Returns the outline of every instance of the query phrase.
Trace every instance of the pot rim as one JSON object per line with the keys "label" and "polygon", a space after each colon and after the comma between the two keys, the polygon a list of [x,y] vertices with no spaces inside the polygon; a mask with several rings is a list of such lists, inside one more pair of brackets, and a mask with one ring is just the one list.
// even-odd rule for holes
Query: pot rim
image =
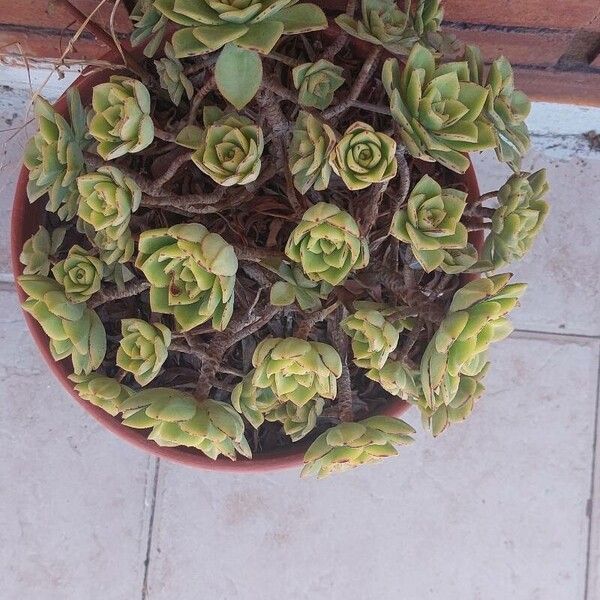
{"label": "pot rim", "polygon": [[[118,416],[113,417],[100,408],[80,398],[74,388],[74,384],[67,377],[72,372],[68,358],[56,363],[49,350],[49,338],[31,315],[22,311],[28,328],[45,362],[55,377],[75,401],[100,424],[126,442],[154,456],[188,466],[211,471],[244,473],[251,472],[262,472],[297,467],[303,463],[303,456],[310,443],[306,441],[295,442],[286,447],[262,454],[257,454],[251,459],[240,456],[235,462],[221,455],[214,461],[196,449],[184,447],[162,447],[147,439],[144,430],[132,429],[122,425]],[[22,164],[15,190],[11,223],[11,263],[18,297],[21,303],[26,299],[26,295],[17,283],[17,278],[24,272],[19,257],[25,242],[38,228],[45,208],[41,199],[34,204],[29,203],[26,192],[29,170]],[[107,70],[87,74],[85,70],[69,89],[77,87],[84,102],[89,102],[93,86],[106,80],[111,71]],[[411,405],[405,401],[398,398],[373,414],[399,416],[406,412]],[[479,189],[473,163],[462,177],[471,198],[479,197]],[[479,249],[484,241],[482,231],[470,232],[470,241]],[[57,111],[64,115],[67,111],[66,91],[54,105]]]}

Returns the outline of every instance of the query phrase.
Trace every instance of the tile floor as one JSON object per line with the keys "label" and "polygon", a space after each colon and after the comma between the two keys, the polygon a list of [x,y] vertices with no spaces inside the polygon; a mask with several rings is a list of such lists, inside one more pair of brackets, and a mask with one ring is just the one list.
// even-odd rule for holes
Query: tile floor
{"label": "tile floor", "polygon": [[[600,464],[594,469],[600,344],[600,235],[600,154],[589,151],[581,141],[581,132],[600,127],[600,111],[539,105],[534,110],[535,149],[526,167],[548,166],[552,188],[552,212],[546,228],[529,257],[515,268],[516,278],[531,283],[522,307],[515,316],[518,332],[494,350],[487,394],[470,421],[434,441],[423,435],[395,460],[320,482],[299,480],[295,471],[248,476],[198,472],[147,457],[105,432],[68,398],[39,359],[21,316],[9,274],[7,242],[12,190],[22,141],[2,132],[0,259],[0,424],[4,443],[0,468],[0,600],[192,600],[201,596],[219,599],[422,600],[600,600]],[[14,127],[27,99],[27,91],[18,87],[19,74],[11,73],[16,85],[0,90],[0,130]],[[482,190],[493,189],[502,180],[491,157],[476,159]]]}

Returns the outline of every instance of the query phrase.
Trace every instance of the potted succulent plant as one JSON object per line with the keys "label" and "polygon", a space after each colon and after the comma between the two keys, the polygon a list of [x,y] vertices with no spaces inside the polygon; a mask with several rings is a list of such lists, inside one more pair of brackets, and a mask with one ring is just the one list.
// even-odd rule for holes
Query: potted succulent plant
{"label": "potted succulent plant", "polygon": [[[511,281],[511,273],[495,273],[528,251],[547,214],[545,172],[521,173],[520,162],[530,143],[525,122],[530,106],[524,94],[515,89],[511,65],[502,57],[485,69],[479,52],[442,33],[440,0],[416,0],[401,9],[393,0],[349,1],[346,11],[330,21],[318,6],[293,1],[139,0],[134,8],[132,44],[144,50],[134,72],[97,72],[83,79],[54,107],[39,97],[34,106],[39,130],[27,147],[12,223],[15,272],[32,331],[59,378],[85,407],[109,428],[151,452],[205,468],[261,469],[305,462],[303,474],[323,476],[394,455],[398,446],[412,442],[413,428],[397,417],[412,404],[421,413],[424,428],[435,436],[468,416],[484,391],[488,347],[512,332],[507,315],[517,304],[525,286]],[[511,174],[500,190],[480,195],[467,152],[492,149]]]}

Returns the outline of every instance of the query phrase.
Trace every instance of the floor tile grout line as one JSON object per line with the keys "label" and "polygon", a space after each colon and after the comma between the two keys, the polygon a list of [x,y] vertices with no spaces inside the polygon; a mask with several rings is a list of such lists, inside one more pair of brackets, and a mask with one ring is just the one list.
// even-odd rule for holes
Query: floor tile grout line
{"label": "floor tile grout line", "polygon": [[[600,600],[594,590],[590,587],[592,583],[597,583],[600,578],[600,573],[598,573],[598,567],[591,564],[593,558],[598,562],[600,556],[591,556],[598,553],[598,547],[594,553],[592,546],[595,538],[600,532],[596,532],[595,520],[597,522],[600,515],[595,515],[600,507],[600,490],[596,489],[596,474],[600,472],[600,449],[597,442],[597,438],[600,428],[600,350],[598,353],[598,362],[596,388],[596,397],[595,414],[594,435],[592,447],[592,456],[589,509],[588,524],[588,534],[586,552],[584,600]],[[595,494],[599,494],[599,498],[595,499]]]}
{"label": "floor tile grout line", "polygon": [[573,339],[579,339],[589,341],[595,341],[600,340],[600,335],[595,335],[572,333],[549,331],[535,330],[516,328],[513,333],[522,334],[527,334],[543,336],[555,336]]}
{"label": "floor tile grout line", "polygon": [[160,464],[160,458],[155,458],[155,465],[150,513],[148,528],[148,532],[146,552],[144,563],[144,573],[141,594],[141,600],[147,600],[148,596],[148,582],[150,562],[150,556],[152,548],[152,542],[156,504],[158,483]]}

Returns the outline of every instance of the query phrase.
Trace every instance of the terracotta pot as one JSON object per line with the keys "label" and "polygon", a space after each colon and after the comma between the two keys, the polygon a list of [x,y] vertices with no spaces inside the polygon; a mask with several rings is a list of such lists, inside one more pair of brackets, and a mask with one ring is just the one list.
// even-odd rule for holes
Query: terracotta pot
{"label": "terracotta pot", "polygon": [[[308,442],[298,442],[276,451],[258,455],[251,460],[240,457],[235,463],[224,457],[219,457],[215,462],[195,449],[181,447],[170,448],[159,446],[146,438],[146,432],[122,426],[119,417],[112,417],[103,410],[80,398],[73,388],[73,383],[66,378],[72,371],[70,358],[56,363],[49,352],[49,340],[38,323],[28,314],[24,312],[24,318],[44,360],[54,375],[78,404],[102,425],[122,439],[147,452],[156,456],[196,468],[217,471],[258,472],[293,467],[301,464]],[[22,167],[15,192],[11,228],[11,240],[12,266],[15,279],[22,274],[23,266],[19,261],[19,256],[26,240],[37,231],[39,226],[43,222],[44,200],[39,200],[33,204],[29,203],[26,191],[28,172],[26,168]],[[91,99],[93,85],[106,81],[108,74],[96,72],[90,75],[80,77],[74,84],[79,90],[84,103],[88,103]],[[410,405],[399,399],[384,407],[380,414],[397,416],[405,412]],[[478,198],[479,192],[475,173],[472,166],[464,176],[464,180],[473,198]],[[64,95],[55,105],[57,111],[66,116],[67,112],[66,99]],[[482,236],[471,237],[471,242],[480,247],[482,243]],[[17,292],[20,300],[24,301],[27,297],[17,284]]]}

